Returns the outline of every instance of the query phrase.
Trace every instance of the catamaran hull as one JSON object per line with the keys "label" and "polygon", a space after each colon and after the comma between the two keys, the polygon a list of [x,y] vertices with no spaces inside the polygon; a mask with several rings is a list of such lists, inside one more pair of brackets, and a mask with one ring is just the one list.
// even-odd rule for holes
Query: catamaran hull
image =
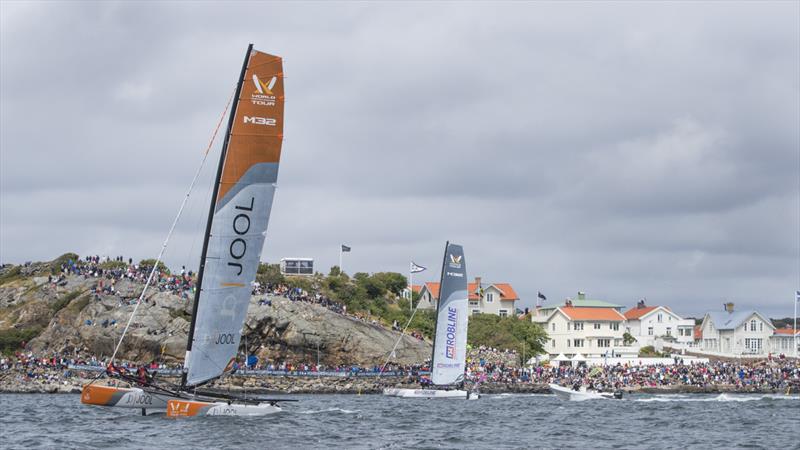
{"label": "catamaran hull", "polygon": [[424,389],[390,388],[386,388],[382,393],[387,396],[406,398],[453,399],[470,399],[477,398],[479,394],[470,392],[463,390],[446,390]]}
{"label": "catamaran hull", "polygon": [[83,386],[81,397],[81,402],[85,404],[110,407],[129,408],[166,411],[168,400],[175,398],[159,393],[149,392],[140,388],[125,388],[108,386],[93,384]]}
{"label": "catamaran hull", "polygon": [[167,417],[174,417],[219,416],[261,416],[273,414],[281,412],[282,408],[275,404],[269,403],[253,404],[229,404],[225,402],[206,402],[174,399],[168,401],[166,413]]}
{"label": "catamaran hull", "polygon": [[559,399],[569,401],[580,401],[613,398],[614,395],[609,393],[601,393],[590,391],[578,391],[565,387],[554,384],[550,384],[549,386],[551,390]]}

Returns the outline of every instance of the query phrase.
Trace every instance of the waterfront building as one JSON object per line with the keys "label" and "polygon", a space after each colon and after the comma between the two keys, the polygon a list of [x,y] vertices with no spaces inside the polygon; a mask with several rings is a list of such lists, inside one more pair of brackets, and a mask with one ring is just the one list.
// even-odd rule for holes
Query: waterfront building
{"label": "waterfront building", "polygon": [[[468,292],[469,310],[471,315],[480,314],[493,314],[505,317],[514,315],[516,310],[515,304],[520,299],[510,283],[483,283],[481,277],[476,277],[474,282],[468,283]],[[420,289],[419,309],[435,309],[438,301],[439,291],[439,282],[427,282]]]}
{"label": "waterfront building", "polygon": [[694,340],[694,329],[695,323],[693,319],[684,319],[665,306],[646,306],[645,301],[639,301],[637,305],[624,313],[626,320],[625,330],[637,340],[639,346],[652,346],[660,348],[665,345],[680,348],[687,348],[693,346]]}
{"label": "waterfront building", "polygon": [[575,357],[598,358],[637,355],[640,347],[625,342],[623,336],[625,332],[625,316],[615,307],[604,307],[592,302],[592,306],[575,306],[576,302],[567,300],[566,305],[550,308],[539,308],[532,314],[531,319],[534,323],[539,323],[548,333],[549,339],[545,343],[545,351],[552,359],[561,354],[575,361]]}
{"label": "waterfront building", "polygon": [[774,334],[775,329],[770,320],[755,310],[734,311],[734,303],[726,303],[723,311],[706,312],[701,326],[702,340],[701,351],[730,356],[765,355],[771,351],[770,339]]}

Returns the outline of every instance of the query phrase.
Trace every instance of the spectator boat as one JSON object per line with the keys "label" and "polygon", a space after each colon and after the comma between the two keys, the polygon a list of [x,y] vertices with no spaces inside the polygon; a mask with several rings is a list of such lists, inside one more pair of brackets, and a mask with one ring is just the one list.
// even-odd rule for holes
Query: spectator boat
{"label": "spectator boat", "polygon": [[606,399],[613,398],[622,399],[622,391],[617,391],[613,393],[607,392],[601,392],[593,390],[588,390],[585,386],[581,386],[578,390],[572,389],[555,384],[549,384],[549,388],[559,399],[569,401],[581,401],[599,399]]}
{"label": "spectator boat", "polygon": [[[105,386],[92,382],[83,388],[81,400],[85,404],[135,408],[163,410],[171,417],[210,415],[262,415],[280,412],[282,399],[251,399],[199,391],[198,387],[229,373],[234,369],[243,326],[263,246],[276,186],[284,125],[284,90],[282,58],[256,51],[251,44],[248,48],[235,93],[217,169],[205,232],[183,370],[179,385],[154,380],[145,372],[134,376],[113,366],[114,359],[136,310],[132,314],[112,357],[107,375],[133,384],[132,388]],[[140,304],[157,268],[167,244],[200,172],[199,168],[136,305]]]}
{"label": "spectator boat", "polygon": [[427,398],[431,399],[448,398],[469,399],[478,397],[477,393],[469,392],[463,389],[466,360],[467,328],[468,324],[467,311],[467,280],[464,255],[462,246],[447,242],[445,250],[441,278],[439,301],[437,305],[436,321],[430,379],[433,387],[423,389],[391,388],[383,390],[383,395],[404,398]]}

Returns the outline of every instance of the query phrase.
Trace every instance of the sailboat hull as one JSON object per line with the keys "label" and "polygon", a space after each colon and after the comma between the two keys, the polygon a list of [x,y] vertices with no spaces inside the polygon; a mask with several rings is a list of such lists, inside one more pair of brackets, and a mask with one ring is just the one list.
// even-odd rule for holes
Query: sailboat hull
{"label": "sailboat hull", "polygon": [[168,401],[166,413],[167,417],[172,417],[176,418],[183,417],[210,416],[261,416],[273,414],[281,412],[282,408],[275,404],[270,403],[250,404],[240,404],[221,402],[206,402],[174,399]]}
{"label": "sailboat hull", "polygon": [[83,387],[81,397],[81,402],[85,404],[110,407],[161,410],[166,410],[168,401],[173,397],[167,396],[163,394],[150,392],[140,388],[124,388],[94,384],[90,384]]}
{"label": "sailboat hull", "polygon": [[386,396],[405,398],[451,399],[468,399],[472,397],[477,398],[477,394],[462,390],[448,390],[426,389],[387,388],[382,392]]}

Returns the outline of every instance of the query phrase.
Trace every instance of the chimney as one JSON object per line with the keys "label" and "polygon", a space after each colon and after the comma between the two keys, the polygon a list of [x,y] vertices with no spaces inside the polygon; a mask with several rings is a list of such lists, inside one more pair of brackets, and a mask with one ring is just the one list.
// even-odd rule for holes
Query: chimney
{"label": "chimney", "polygon": [[585,292],[581,291],[579,291],[578,294],[578,300],[585,300],[586,296]]}
{"label": "chimney", "polygon": [[475,277],[476,289],[478,289],[478,291],[481,287],[481,277]]}
{"label": "chimney", "polygon": [[732,302],[726,302],[728,303],[724,303],[724,310],[729,313],[733,313],[734,311],[734,303]]}

